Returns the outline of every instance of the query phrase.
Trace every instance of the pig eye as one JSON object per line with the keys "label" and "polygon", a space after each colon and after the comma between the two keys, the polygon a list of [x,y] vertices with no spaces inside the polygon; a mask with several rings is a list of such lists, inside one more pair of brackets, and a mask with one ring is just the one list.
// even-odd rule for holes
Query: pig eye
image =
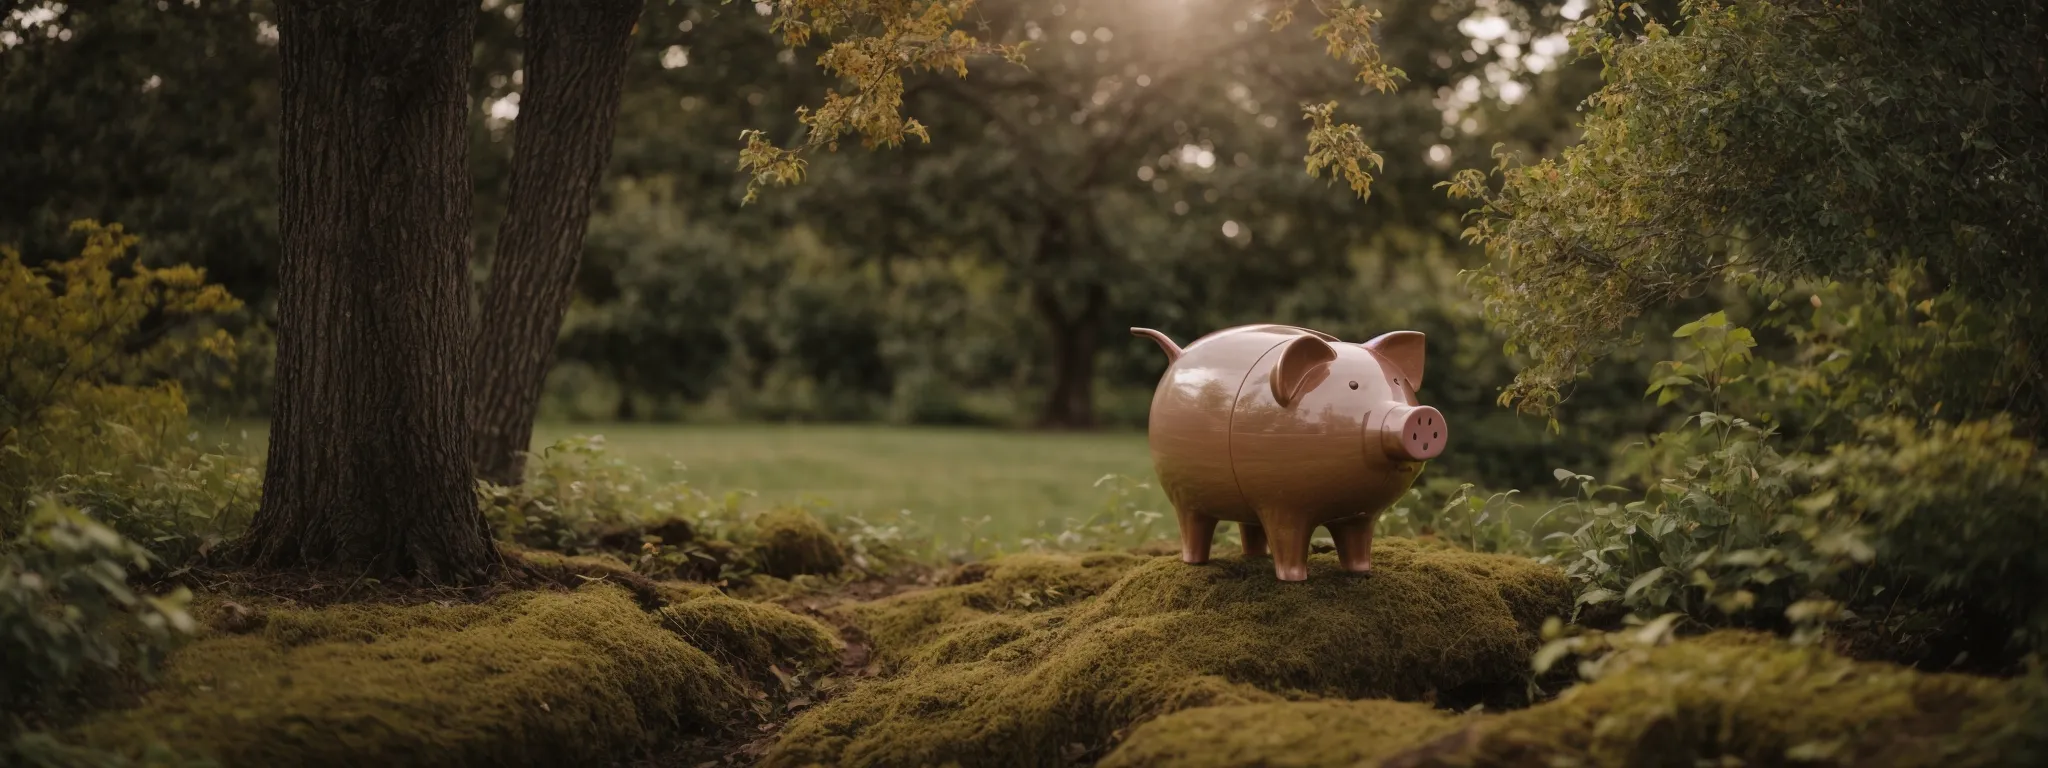
{"label": "pig eye", "polygon": [[1356,381],[1349,381],[1349,388],[1355,390],[1359,388],[1359,383]]}

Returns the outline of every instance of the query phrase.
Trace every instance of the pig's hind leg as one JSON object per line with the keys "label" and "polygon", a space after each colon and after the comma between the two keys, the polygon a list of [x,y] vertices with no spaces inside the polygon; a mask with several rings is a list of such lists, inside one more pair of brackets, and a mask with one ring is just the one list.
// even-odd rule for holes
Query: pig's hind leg
{"label": "pig's hind leg", "polygon": [[1240,523],[1239,528],[1242,541],[1242,552],[1244,556],[1249,557],[1267,556],[1268,552],[1268,540],[1263,526],[1255,523]]}
{"label": "pig's hind leg", "polygon": [[1209,559],[1214,534],[1218,524],[1218,519],[1197,513],[1177,510],[1183,561],[1192,564],[1206,563]]}

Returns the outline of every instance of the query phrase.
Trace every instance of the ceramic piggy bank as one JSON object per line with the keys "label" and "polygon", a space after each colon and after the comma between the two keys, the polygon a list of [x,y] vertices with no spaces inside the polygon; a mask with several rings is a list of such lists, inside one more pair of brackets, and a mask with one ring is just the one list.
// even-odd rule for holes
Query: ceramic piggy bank
{"label": "ceramic piggy bank", "polygon": [[1151,338],[1165,350],[1170,363],[1151,404],[1149,441],[1160,484],[1177,512],[1184,562],[1206,563],[1218,521],[1239,523],[1246,556],[1265,554],[1269,544],[1279,580],[1304,581],[1313,529],[1321,525],[1331,530],[1342,566],[1355,573],[1370,572],[1373,531],[1378,515],[1407,491],[1426,461],[1442,453],[1449,434],[1438,410],[1417,404],[1416,389],[1423,382],[1424,334],[1399,330],[1357,345],[1305,328],[1271,324],[1234,327],[1207,335],[1182,348],[1158,330],[1134,328],[1132,334]]}

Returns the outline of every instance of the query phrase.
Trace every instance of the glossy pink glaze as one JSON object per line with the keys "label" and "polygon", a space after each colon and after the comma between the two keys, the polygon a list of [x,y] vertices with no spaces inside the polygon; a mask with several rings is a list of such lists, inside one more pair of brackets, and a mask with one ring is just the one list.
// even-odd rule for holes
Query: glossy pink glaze
{"label": "glossy pink glaze", "polygon": [[1309,541],[1316,526],[1329,527],[1345,568],[1358,573],[1371,570],[1371,535],[1378,515],[1408,490],[1426,460],[1441,454],[1449,435],[1441,413],[1415,402],[1415,389],[1422,382],[1424,339],[1418,332],[1389,333],[1363,344],[1346,343],[1318,331],[1283,325],[1247,325],[1210,333],[1182,349],[1156,330],[1132,329],[1133,334],[1152,338],[1168,353],[1170,364],[1155,393],[1150,414],[1149,438],[1158,478],[1178,514],[1185,562],[1206,563],[1217,522],[1228,520],[1240,524],[1247,555],[1264,555],[1269,543],[1279,579],[1291,581],[1306,579]]}

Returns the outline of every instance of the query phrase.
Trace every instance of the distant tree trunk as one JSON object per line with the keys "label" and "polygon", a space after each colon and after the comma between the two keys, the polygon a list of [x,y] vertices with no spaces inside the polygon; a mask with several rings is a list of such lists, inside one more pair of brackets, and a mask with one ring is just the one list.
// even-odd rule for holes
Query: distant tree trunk
{"label": "distant tree trunk", "polygon": [[643,6],[642,0],[528,0],[525,6],[524,85],[517,119],[508,205],[482,307],[482,322],[471,349],[470,419],[475,430],[472,451],[479,477],[501,484],[516,484],[522,479],[524,457],[581,256],[592,204],[610,155],[632,33]]}
{"label": "distant tree trunk", "polygon": [[280,0],[280,266],[277,364],[265,483],[259,511],[239,550],[258,567],[338,568],[445,583],[484,579],[497,565],[497,553],[473,494],[468,425],[461,408],[467,346],[472,186],[467,159],[468,77],[476,10],[474,0]]}
{"label": "distant tree trunk", "polygon": [[1098,285],[1085,290],[1080,298],[1080,306],[1070,312],[1048,288],[1034,290],[1033,303],[1049,332],[1053,356],[1053,380],[1039,422],[1041,427],[1083,429],[1095,426],[1093,399],[1096,357],[1099,350],[1101,316],[1107,299],[1106,290]]}

